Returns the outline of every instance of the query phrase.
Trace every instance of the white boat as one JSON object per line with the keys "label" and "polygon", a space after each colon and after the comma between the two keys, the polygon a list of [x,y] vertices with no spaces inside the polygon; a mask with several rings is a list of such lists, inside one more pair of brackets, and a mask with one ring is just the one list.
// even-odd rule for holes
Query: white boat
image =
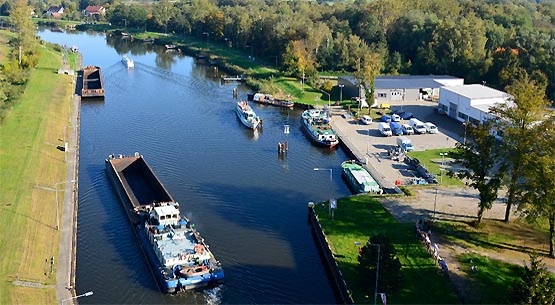
{"label": "white boat", "polygon": [[259,125],[261,124],[261,120],[255,113],[248,103],[248,101],[238,101],[235,110],[238,117],[244,125],[253,130],[256,130]]}
{"label": "white boat", "polygon": [[132,68],[134,68],[134,61],[131,59],[126,55],[125,54],[122,58],[121,62],[129,69]]}

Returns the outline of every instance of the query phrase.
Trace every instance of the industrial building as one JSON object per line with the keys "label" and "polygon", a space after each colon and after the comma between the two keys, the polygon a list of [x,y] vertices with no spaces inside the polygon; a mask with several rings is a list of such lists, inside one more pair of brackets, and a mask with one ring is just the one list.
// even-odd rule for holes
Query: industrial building
{"label": "industrial building", "polygon": [[502,91],[478,84],[468,84],[470,85],[446,86],[440,88],[438,106],[438,110],[455,119],[461,122],[468,121],[475,125],[481,124],[486,120],[494,118],[490,111],[490,107],[509,103],[514,104],[512,96]]}

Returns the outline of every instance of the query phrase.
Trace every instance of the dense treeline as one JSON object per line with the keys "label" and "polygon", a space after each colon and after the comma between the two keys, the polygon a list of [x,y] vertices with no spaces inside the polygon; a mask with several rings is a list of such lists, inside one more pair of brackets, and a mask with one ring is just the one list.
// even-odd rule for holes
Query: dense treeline
{"label": "dense treeline", "polygon": [[[92,5],[104,5],[107,9],[106,20],[115,25],[143,30],[159,31],[225,43],[230,47],[242,49],[256,58],[263,58],[272,63],[277,59],[284,71],[300,77],[304,75],[313,81],[318,71],[338,71],[353,72],[362,80],[370,82],[373,76],[381,74],[447,74],[465,78],[467,83],[485,83],[503,90],[521,68],[541,83],[546,83],[548,97],[555,100],[555,1],[502,0],[480,1],[452,0],[386,0],[321,3],[303,0],[284,1],[268,0],[184,0],[126,4],[102,0],[48,1],[48,5],[61,4],[73,11]],[[31,0],[32,5],[40,9],[47,7],[45,0]],[[13,0],[5,0],[0,9],[3,13]]]}
{"label": "dense treeline", "polygon": [[304,1],[210,0],[171,1],[163,0],[150,6],[118,4],[111,6],[106,18],[114,24],[178,34],[227,43],[230,47],[243,49],[256,58],[264,58],[273,63],[276,56],[284,70],[300,77],[304,73],[309,79],[322,70],[358,72],[361,79],[368,79],[377,74],[447,74],[462,77],[469,83],[485,82],[502,90],[522,68],[541,82],[548,83],[547,94],[554,99],[555,63],[555,2],[499,1],[424,0],[389,0],[321,3]]}

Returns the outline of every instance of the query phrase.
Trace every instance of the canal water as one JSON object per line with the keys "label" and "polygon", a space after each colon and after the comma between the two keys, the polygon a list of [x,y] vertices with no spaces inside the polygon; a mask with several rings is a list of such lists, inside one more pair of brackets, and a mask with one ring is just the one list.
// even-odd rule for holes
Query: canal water
{"label": "canal water", "polygon": [[[351,193],[341,178],[340,163],[348,158],[342,148],[332,151],[312,145],[300,129],[300,111],[253,104],[253,109],[263,120],[263,131],[256,132],[246,129],[235,116],[232,92],[237,84],[221,84],[216,70],[187,57],[148,44],[128,41],[95,33],[63,33],[42,30],[38,33],[43,40],[68,46],[77,46],[83,55],[83,65],[94,65],[102,67],[106,96],[103,101],[83,101],[81,111],[78,229],[77,235],[76,287],[78,295],[92,290],[94,295],[78,299],[83,304],[331,304],[337,301],[307,223],[307,202],[347,196]],[[191,219],[224,267],[225,277],[224,283],[215,288],[170,295],[161,294],[119,201],[105,173],[104,160],[110,153],[131,155],[135,152],[141,153],[173,196],[181,205],[181,211]],[[122,54],[128,54],[135,62],[135,68],[128,71],[120,61]],[[286,140],[290,145],[286,156],[277,155],[277,144]],[[239,85],[239,98],[245,98],[250,91]],[[290,134],[284,134],[285,124],[290,124]]]}

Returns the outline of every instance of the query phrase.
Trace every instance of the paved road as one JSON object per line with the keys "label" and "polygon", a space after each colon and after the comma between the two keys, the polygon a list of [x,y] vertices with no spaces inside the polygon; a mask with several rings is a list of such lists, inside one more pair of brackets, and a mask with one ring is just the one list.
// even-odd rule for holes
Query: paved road
{"label": "paved road", "polygon": [[[73,94],[73,113],[71,114],[70,123],[71,128],[69,135],[68,148],[66,152],[67,160],[67,166],[66,181],[69,182],[64,184],[64,195],[62,216],[60,221],[61,233],[56,279],[56,294],[59,305],[64,300],[74,297],[74,275],[75,251],[76,239],[75,241],[76,228],[78,177],[78,157],[80,100],[80,96]],[[74,304],[69,301],[63,303],[66,304]]]}

